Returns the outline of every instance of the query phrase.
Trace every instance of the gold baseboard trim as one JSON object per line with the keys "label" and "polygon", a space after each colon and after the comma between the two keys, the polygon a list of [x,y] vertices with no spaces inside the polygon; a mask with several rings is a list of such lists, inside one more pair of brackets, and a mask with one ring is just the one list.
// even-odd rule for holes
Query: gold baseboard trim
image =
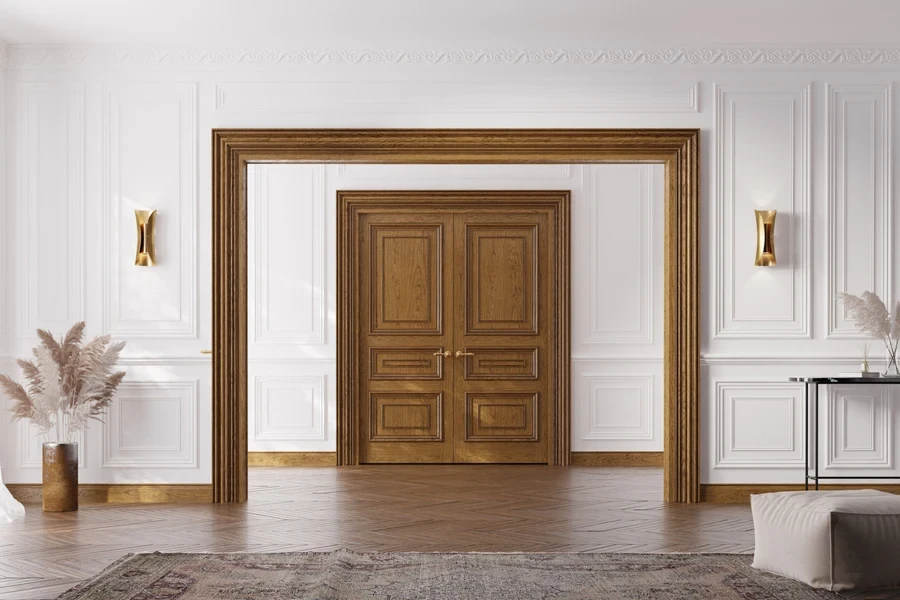
{"label": "gold baseboard trim", "polygon": [[[758,494],[791,491],[799,491],[804,489],[803,484],[701,484],[701,502],[726,503],[749,503],[751,494]],[[819,486],[820,491],[839,490],[872,489],[884,491],[900,495],[900,484],[829,484]]]}
{"label": "gold baseboard trim", "polygon": [[571,452],[571,466],[606,467],[663,467],[663,452]]}
{"label": "gold baseboard trim", "polygon": [[[78,491],[79,503],[88,504],[97,504],[114,503],[118,504],[167,503],[187,504],[212,502],[212,484],[81,484]],[[7,484],[12,496],[24,504],[40,504],[42,500],[42,484]]]}
{"label": "gold baseboard trim", "polygon": [[337,462],[336,456],[336,452],[248,452],[248,467],[319,467],[336,466]]}

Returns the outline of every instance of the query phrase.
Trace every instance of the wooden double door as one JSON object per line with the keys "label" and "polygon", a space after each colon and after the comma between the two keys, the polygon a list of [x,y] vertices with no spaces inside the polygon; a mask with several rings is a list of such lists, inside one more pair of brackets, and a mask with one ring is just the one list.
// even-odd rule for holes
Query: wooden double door
{"label": "wooden double door", "polygon": [[359,459],[364,463],[553,463],[553,432],[559,389],[556,368],[561,338],[557,286],[561,284],[560,259],[568,256],[559,228],[568,226],[560,213],[560,202],[568,202],[568,192],[341,192],[346,201],[356,202],[354,234],[350,241],[357,284],[355,297],[358,329],[355,364]]}

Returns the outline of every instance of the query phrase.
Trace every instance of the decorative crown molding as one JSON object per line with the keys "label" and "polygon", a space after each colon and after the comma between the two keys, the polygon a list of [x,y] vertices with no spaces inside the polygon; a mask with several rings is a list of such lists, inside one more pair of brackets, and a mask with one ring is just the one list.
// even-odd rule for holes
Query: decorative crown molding
{"label": "decorative crown molding", "polygon": [[204,49],[179,46],[122,46],[14,45],[7,48],[10,69],[96,67],[116,67],[183,65],[187,66],[286,65],[420,64],[425,65],[558,65],[562,64],[620,66],[640,65],[701,67],[716,66],[900,66],[900,47],[866,48],[855,47],[815,48],[738,47],[647,49],[595,49],[577,50],[555,49],[441,49],[373,50],[312,49],[302,50]]}

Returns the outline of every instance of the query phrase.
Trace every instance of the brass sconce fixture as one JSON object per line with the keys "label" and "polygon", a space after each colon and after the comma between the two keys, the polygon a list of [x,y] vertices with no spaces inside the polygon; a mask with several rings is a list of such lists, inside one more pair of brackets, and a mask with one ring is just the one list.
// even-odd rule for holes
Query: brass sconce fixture
{"label": "brass sconce fixture", "polygon": [[157,266],[154,241],[154,235],[155,223],[157,212],[156,210],[134,210],[137,228],[137,247],[135,261],[134,265],[141,266]]}
{"label": "brass sconce fixture", "polygon": [[777,210],[770,210],[764,211],[754,210],[755,214],[757,230],[757,246],[755,264],[757,266],[772,266],[776,265],[776,261],[774,239],[774,233],[776,214]]}

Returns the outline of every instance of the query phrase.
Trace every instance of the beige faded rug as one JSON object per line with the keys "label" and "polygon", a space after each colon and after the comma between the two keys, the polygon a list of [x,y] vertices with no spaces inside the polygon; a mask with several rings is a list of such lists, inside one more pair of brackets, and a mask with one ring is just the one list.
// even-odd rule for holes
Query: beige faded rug
{"label": "beige faded rug", "polygon": [[235,554],[141,554],[125,556],[94,579],[60,596],[60,600],[279,600],[405,600],[409,599],[452,600],[607,600],[783,600],[833,599],[839,596],[750,568],[751,555],[599,554],[478,554],[356,553],[343,550],[331,553]]}

